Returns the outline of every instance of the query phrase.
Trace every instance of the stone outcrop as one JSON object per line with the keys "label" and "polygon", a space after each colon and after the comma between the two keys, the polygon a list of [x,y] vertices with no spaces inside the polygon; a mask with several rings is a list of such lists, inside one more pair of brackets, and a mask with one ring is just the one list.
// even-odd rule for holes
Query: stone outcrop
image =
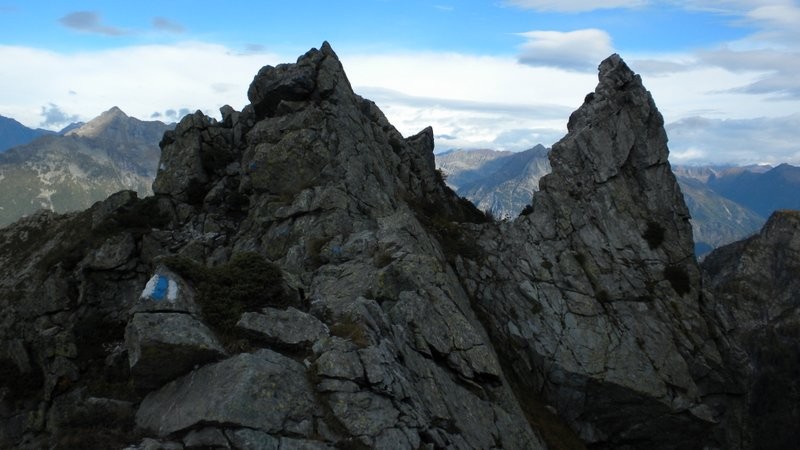
{"label": "stone outcrop", "polygon": [[732,364],[739,367],[738,390],[750,414],[731,426],[742,428],[741,439],[754,447],[789,449],[796,445],[800,436],[796,424],[800,422],[800,380],[796,375],[800,369],[800,288],[800,212],[783,210],[773,213],[759,234],[745,240],[717,249],[704,260],[702,265],[706,287],[715,294],[709,306],[722,335],[731,341],[730,357]]}
{"label": "stone outcrop", "polygon": [[[62,216],[42,213],[0,231],[0,343],[0,369],[4,387],[0,393],[0,446],[106,448],[481,448],[748,448],[750,423],[742,388],[749,378],[735,358],[739,343],[719,325],[725,306],[704,287],[693,253],[688,213],[669,167],[663,121],[641,81],[616,54],[600,65],[600,84],[570,119],[568,135],[551,150],[552,173],[543,179],[530,213],[512,222],[494,223],[446,187],[434,167],[432,129],[404,139],[373,103],[354,94],[335,52],[326,43],[292,63],[261,69],[247,92],[251,103],[240,112],[223,106],[221,122],[195,112],[162,138],[162,157],[153,197],[139,199],[131,192],[116,194],[85,212]],[[116,421],[92,423],[86,417],[117,410]],[[74,406],[93,398],[91,411]]]}
{"label": "stone outcrop", "polygon": [[487,259],[465,262],[461,271],[471,294],[512,373],[527,390],[541,394],[586,442],[602,449],[636,444],[652,448],[690,448],[705,437],[719,414],[703,401],[709,377],[723,364],[699,307],[699,270],[694,259],[689,215],[669,166],[663,120],[640,80],[616,54],[600,64],[600,84],[569,120],[569,135],[554,145],[550,155],[553,172],[541,179],[540,190],[533,197],[533,211],[519,220],[475,233]]}

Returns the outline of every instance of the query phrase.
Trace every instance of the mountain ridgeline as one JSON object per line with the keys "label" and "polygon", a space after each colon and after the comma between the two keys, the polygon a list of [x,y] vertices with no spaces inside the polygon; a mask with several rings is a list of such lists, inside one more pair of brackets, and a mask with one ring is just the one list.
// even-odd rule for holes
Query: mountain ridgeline
{"label": "mountain ridgeline", "polygon": [[[774,168],[766,166],[726,167],[704,166],[675,166],[674,171],[690,212],[697,255],[704,255],[713,249],[754,234],[762,227],[771,213],[781,209],[800,209],[800,198],[796,194],[800,188],[800,168],[784,164]],[[438,154],[436,158],[437,166],[446,178],[447,184],[460,195],[471,200],[481,210],[488,211],[497,218],[514,218],[529,206],[532,195],[538,188],[539,179],[551,171],[546,149],[540,145],[529,150],[517,153],[484,149],[476,150],[456,150]]]}
{"label": "mountain ridgeline", "polygon": [[152,181],[155,176],[160,154],[158,144],[165,131],[172,127],[159,122],[146,122],[126,116],[119,108],[114,107],[93,120],[61,134],[48,133],[0,154],[0,227],[41,209],[62,212],[82,210],[120,190],[133,190],[142,196],[151,194]]}
{"label": "mountain ridgeline", "polygon": [[25,144],[40,136],[54,133],[47,130],[39,129],[32,129],[25,126],[13,119],[0,116],[0,153],[16,146]]}
{"label": "mountain ridgeline", "polygon": [[0,231],[0,447],[33,448],[587,449],[724,449],[791,448],[798,440],[798,360],[780,357],[800,345],[796,278],[800,243],[796,212],[775,213],[760,235],[712,253],[701,267],[694,257],[689,212],[669,163],[663,119],[641,81],[616,54],[600,63],[598,87],[570,117],[567,135],[549,151],[550,173],[542,177],[526,215],[496,223],[446,186],[434,163],[432,129],[404,138],[372,102],[355,94],[335,53],[326,42],[292,63],[263,67],[253,79],[243,111],[223,106],[221,122],[197,113],[186,117],[161,140],[161,156],[151,198],[122,191],[82,212],[63,214],[41,211]]}

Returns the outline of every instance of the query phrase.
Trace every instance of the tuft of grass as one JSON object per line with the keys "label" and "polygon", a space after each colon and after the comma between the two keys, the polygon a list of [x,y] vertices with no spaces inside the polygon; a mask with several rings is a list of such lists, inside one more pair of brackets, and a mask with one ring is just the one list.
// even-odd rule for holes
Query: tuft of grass
{"label": "tuft of grass", "polygon": [[366,348],[370,343],[368,335],[363,324],[358,321],[353,315],[347,314],[338,319],[330,328],[331,334],[338,337],[349,340],[359,348]]}
{"label": "tuft of grass", "polygon": [[306,241],[306,249],[311,264],[315,269],[329,262],[328,258],[322,254],[323,247],[332,240],[332,237],[326,237],[322,236],[320,237],[313,237]]}
{"label": "tuft of grass", "polygon": [[373,265],[377,268],[383,268],[387,266],[393,262],[393,258],[391,253],[385,248],[379,248],[373,255]]}

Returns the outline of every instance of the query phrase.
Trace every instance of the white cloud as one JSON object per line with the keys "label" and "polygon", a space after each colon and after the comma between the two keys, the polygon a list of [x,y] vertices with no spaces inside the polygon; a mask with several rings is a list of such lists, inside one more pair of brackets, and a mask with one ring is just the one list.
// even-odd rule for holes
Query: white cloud
{"label": "white cloud", "polygon": [[670,138],[671,161],[682,163],[712,163],[753,164],[765,163],[774,165],[784,162],[800,165],[800,150],[796,140],[796,130],[800,128],[800,113],[779,117],[765,117],[746,119],[711,119],[703,117],[689,117],[667,125],[667,131]]}
{"label": "white cloud", "polygon": [[[148,119],[154,111],[164,111],[177,105],[193,110],[200,109],[209,114],[218,115],[217,109],[227,103],[238,109],[247,104],[246,91],[255,74],[263,65],[283,62],[290,59],[270,54],[238,54],[223,46],[196,42],[188,42],[175,45],[147,45],[67,54],[24,47],[0,46],[0,60],[17,62],[0,65],[0,77],[6,85],[15,87],[0,92],[0,114],[13,117],[29,126],[38,126],[41,119],[41,108],[52,103],[86,121],[115,105],[130,115]],[[71,96],[70,91],[80,93]]]}
{"label": "white cloud", "polygon": [[605,31],[597,29],[584,29],[569,32],[547,31],[532,31],[519,34],[528,40],[521,47],[519,58],[520,62],[534,66],[556,67],[568,70],[589,71],[594,71],[601,60],[613,53],[610,35]]}
{"label": "white cloud", "polygon": [[628,8],[635,8],[647,4],[647,0],[507,0],[506,4],[522,8],[543,11],[570,12],[570,13],[591,11],[601,9]]}
{"label": "white cloud", "polygon": [[[596,74],[525,65],[512,57],[494,57],[447,53],[407,53],[381,54],[353,53],[338,48],[344,66],[356,92],[374,100],[403,135],[411,135],[431,124],[437,137],[437,149],[486,147],[519,151],[539,143],[550,145],[563,136],[570,112],[577,108],[597,83]],[[227,103],[238,109],[247,104],[246,90],[260,67],[295,60],[297,55],[286,55],[241,53],[223,46],[198,42],[187,42],[175,45],[140,46],[67,54],[22,47],[0,46],[0,60],[15,61],[14,65],[0,65],[0,80],[15,89],[0,90],[0,113],[34,127],[42,122],[42,108],[57,104],[60,111],[85,121],[116,105],[135,118],[176,120],[182,112],[200,110],[217,117],[219,107]],[[644,81],[670,126],[672,157],[696,160],[702,151],[709,161],[760,160],[796,157],[799,150],[792,132],[800,127],[800,120],[777,120],[800,111],[800,101],[770,101],[766,95],[739,92],[735,89],[758,82],[766,72],[734,71],[697,62],[691,55],[633,55],[628,60],[633,70],[643,72]],[[655,78],[636,65],[635,61],[676,61],[687,66],[676,72],[661,68],[661,75]],[[706,131],[683,120],[699,116],[710,121]],[[748,133],[731,134],[731,130],[748,125],[754,117],[763,117]],[[763,130],[774,130],[772,139]],[[726,133],[737,137],[729,142]]]}
{"label": "white cloud", "polygon": [[58,105],[50,103],[49,105],[41,107],[41,112],[40,114],[43,119],[40,125],[44,127],[57,128],[62,128],[67,125],[79,121],[79,116],[65,112]]}
{"label": "white cloud", "polygon": [[[564,71],[553,68],[526,66],[509,57],[491,57],[446,53],[402,53],[386,55],[347,54],[339,52],[348,75],[356,92],[374,100],[403,135],[413,134],[429,125],[433,126],[436,136],[449,135],[452,139],[437,139],[437,149],[488,147],[520,151],[538,143],[549,145],[561,138],[566,131],[566,122],[570,113],[580,105],[586,93],[593,90],[596,83],[596,75]],[[510,130],[530,129],[529,138],[522,138],[519,134],[511,135]]]}

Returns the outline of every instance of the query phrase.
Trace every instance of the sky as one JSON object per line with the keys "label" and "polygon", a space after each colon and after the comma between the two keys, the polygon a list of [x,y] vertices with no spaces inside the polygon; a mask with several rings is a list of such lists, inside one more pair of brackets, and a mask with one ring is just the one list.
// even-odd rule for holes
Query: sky
{"label": "sky", "polygon": [[145,120],[177,121],[186,113],[200,110],[215,118],[225,103],[239,109],[247,104],[246,89],[261,66],[295,61],[298,56],[328,40],[340,58],[356,93],[375,101],[394,125],[406,136],[433,125],[437,152],[460,148],[485,148],[520,151],[540,143],[549,146],[565,135],[567,119],[597,83],[597,65],[611,53],[619,53],[651,92],[664,117],[670,142],[670,161],[677,164],[800,164],[800,0],[438,0],[240,1],[230,4],[200,0],[113,2],[106,1],[0,0],[0,115],[14,118],[28,126],[57,130],[74,121],[87,121],[116,105],[129,115]]}

